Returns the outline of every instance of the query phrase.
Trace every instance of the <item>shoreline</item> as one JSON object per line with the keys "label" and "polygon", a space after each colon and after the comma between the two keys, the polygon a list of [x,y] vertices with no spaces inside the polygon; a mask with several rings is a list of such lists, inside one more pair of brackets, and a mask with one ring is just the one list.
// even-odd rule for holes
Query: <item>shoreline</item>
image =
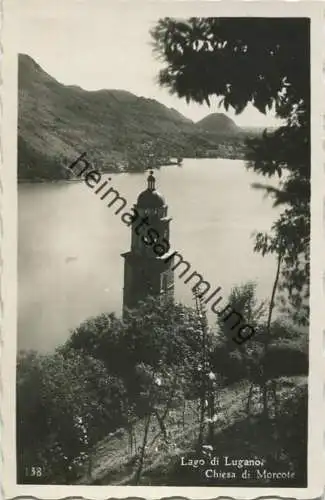
{"label": "shoreline", "polygon": [[40,184],[44,183],[48,184],[49,183],[54,183],[52,184],[63,182],[68,183],[79,182],[83,182],[79,179],[17,179],[17,184]]}
{"label": "shoreline", "polygon": [[[31,184],[54,183],[52,184],[63,182],[67,183],[82,182],[79,178],[73,179],[52,179],[40,178],[36,179],[30,178],[31,179],[21,178],[23,179],[17,178],[17,184]],[[248,161],[248,157],[210,157],[184,157],[183,160],[189,159],[194,160],[213,160],[211,159],[220,160],[235,160]],[[117,174],[138,174],[145,173],[147,170],[136,171],[128,170],[123,171],[105,171],[101,173],[106,175]],[[183,168],[182,164],[179,165],[175,163],[167,163],[158,167],[154,167],[154,170],[170,166],[179,168]]]}

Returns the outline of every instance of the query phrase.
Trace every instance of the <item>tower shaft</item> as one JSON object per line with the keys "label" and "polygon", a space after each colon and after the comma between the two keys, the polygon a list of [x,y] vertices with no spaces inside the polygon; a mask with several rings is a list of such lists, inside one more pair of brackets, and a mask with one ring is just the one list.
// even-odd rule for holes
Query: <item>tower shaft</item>
{"label": "tower shaft", "polygon": [[124,269],[123,314],[128,309],[134,309],[139,302],[151,297],[159,297],[163,300],[173,301],[174,295],[174,282],[173,259],[167,259],[170,248],[170,232],[169,228],[171,219],[167,217],[168,208],[163,197],[155,189],[155,179],[151,171],[148,180],[148,186],[146,190],[141,192],[134,207],[135,219],[131,227],[131,250],[121,255],[125,258]]}

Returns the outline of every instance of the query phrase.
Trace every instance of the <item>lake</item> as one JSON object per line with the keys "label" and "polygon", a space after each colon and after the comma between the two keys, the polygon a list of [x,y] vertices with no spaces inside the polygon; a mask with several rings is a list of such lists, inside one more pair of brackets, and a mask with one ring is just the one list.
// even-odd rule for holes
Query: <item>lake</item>
{"label": "lake", "polygon": [[[113,211],[83,182],[59,182],[55,183],[25,183],[19,185],[18,274],[18,349],[36,349],[43,352],[49,351],[65,341],[73,328],[85,319],[101,313],[114,311],[121,315],[124,261],[120,254],[130,248],[130,230]],[[212,287],[222,286],[225,299],[233,285],[257,280],[259,298],[266,298],[270,296],[275,273],[275,260],[273,256],[262,257],[253,253],[253,231],[268,230],[277,216],[278,210],[272,207],[272,200],[264,197],[264,192],[251,187],[252,182],[264,182],[263,177],[247,170],[242,160],[208,159],[185,159],[182,168],[175,166],[164,167],[155,172],[157,189],[165,196],[171,221],[171,248],[178,251],[191,263],[192,269],[202,274]],[[147,173],[131,174],[110,174],[110,185],[118,190],[131,207],[140,191],[146,188]],[[189,305],[193,304],[191,289],[179,278],[175,273],[175,299]],[[208,320],[215,321],[211,312]]]}

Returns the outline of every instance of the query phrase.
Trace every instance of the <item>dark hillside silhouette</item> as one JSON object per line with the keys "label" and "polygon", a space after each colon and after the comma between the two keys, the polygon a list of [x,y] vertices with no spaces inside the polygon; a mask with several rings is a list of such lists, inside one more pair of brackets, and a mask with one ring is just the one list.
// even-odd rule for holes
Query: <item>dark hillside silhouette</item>
{"label": "dark hillside silhouette", "polygon": [[46,73],[30,56],[21,54],[19,58],[19,123],[18,146],[18,178],[26,180],[57,179],[69,177],[62,166],[68,164],[83,151],[89,152],[97,168],[108,171],[143,171],[150,159],[152,167],[168,163],[171,157],[188,157],[205,156],[206,151],[213,151],[214,157],[242,157],[245,150],[243,140],[239,145],[237,139],[243,137],[235,123],[233,129],[237,134],[232,133],[230,145],[224,146],[224,123],[216,124],[211,135],[176,110],[167,107],[155,100],[138,96],[123,90],[107,90],[87,91],[75,85],[65,86]]}

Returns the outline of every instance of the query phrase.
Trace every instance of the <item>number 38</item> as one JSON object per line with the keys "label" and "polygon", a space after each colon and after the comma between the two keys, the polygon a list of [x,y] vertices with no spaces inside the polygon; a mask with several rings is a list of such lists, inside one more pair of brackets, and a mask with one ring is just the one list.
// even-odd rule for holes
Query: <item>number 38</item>
{"label": "number 38", "polygon": [[42,467],[37,466],[33,466],[29,468],[26,468],[26,475],[28,476],[37,477],[41,477],[42,475]]}

